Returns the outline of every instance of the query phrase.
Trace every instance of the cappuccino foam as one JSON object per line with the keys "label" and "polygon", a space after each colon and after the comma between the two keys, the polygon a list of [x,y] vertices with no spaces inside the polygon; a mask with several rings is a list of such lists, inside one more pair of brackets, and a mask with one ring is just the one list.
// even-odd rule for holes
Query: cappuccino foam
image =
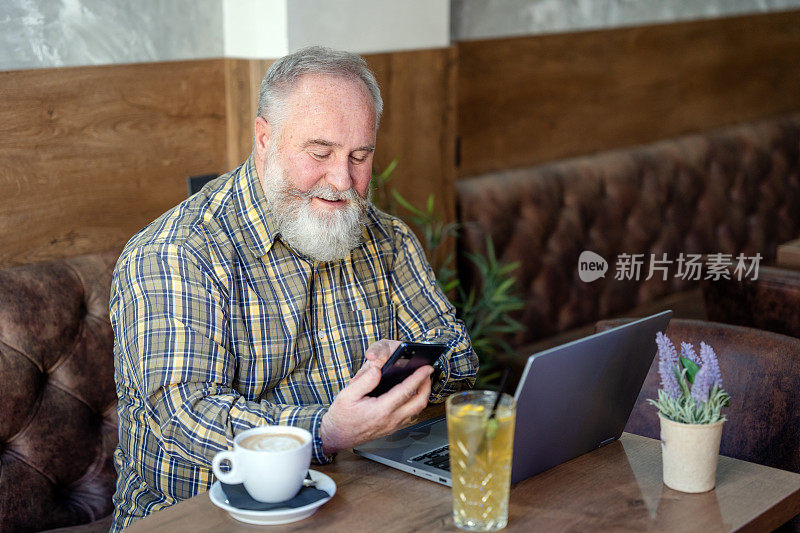
{"label": "cappuccino foam", "polygon": [[239,443],[242,447],[256,451],[265,451],[276,452],[287,451],[298,448],[304,444],[304,440],[296,435],[290,434],[262,434],[258,435],[252,435],[247,437]]}

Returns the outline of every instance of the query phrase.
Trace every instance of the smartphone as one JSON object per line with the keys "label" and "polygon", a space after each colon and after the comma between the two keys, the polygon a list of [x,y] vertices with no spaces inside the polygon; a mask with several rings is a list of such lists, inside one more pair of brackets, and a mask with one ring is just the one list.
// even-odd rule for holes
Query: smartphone
{"label": "smartphone", "polygon": [[[449,348],[446,344],[434,343],[403,342],[393,353],[382,368],[381,382],[374,389],[366,395],[371,396],[380,396],[401,382],[419,368],[426,365],[433,365]],[[431,377],[436,378],[436,371]]]}

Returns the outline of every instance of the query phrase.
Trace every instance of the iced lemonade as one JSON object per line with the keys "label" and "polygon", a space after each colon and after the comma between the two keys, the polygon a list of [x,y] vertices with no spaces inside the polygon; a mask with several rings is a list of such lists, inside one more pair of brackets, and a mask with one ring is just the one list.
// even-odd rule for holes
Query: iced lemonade
{"label": "iced lemonade", "polygon": [[472,391],[455,395],[448,399],[447,417],[452,485],[454,522],[458,528],[474,531],[490,531],[504,528],[507,522],[511,464],[515,418],[514,399],[505,394],[497,409],[495,420],[488,420],[497,393],[486,391]]}

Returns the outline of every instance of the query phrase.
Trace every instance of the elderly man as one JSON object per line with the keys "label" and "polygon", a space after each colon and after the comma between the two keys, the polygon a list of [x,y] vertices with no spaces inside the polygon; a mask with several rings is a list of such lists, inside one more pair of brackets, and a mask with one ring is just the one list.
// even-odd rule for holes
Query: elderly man
{"label": "elderly man", "polygon": [[[473,384],[478,363],[465,330],[437,285],[419,243],[404,223],[375,209],[369,199],[373,152],[383,103],[374,77],[360,57],[314,46],[274,62],[262,82],[254,128],[254,150],[246,162],[157,219],[131,239],[119,259],[113,278],[110,312],[114,333],[120,441],[115,457],[119,477],[115,498],[114,531],[141,517],[207,490],[212,482],[210,463],[216,452],[230,447],[235,434],[258,425],[285,424],[307,428],[314,437],[313,460],[325,464],[338,451],[397,430],[428,404]],[[380,382],[380,368],[401,340],[446,342],[450,349],[437,363],[439,379],[431,384],[432,367],[426,365],[381,397],[364,396]]]}

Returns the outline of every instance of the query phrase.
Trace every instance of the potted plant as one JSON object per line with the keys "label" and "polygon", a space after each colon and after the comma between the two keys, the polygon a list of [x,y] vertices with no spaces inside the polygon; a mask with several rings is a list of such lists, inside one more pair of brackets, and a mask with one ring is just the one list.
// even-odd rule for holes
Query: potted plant
{"label": "potted plant", "polygon": [[727,420],[721,412],[722,407],[727,406],[729,396],[722,387],[722,379],[716,354],[710,346],[701,341],[699,355],[691,344],[682,341],[680,357],[673,343],[660,331],[655,338],[658,346],[659,372],[661,383],[657,400],[647,400],[657,408],[660,419],[664,484],[673,489],[690,493],[699,493],[711,490],[715,487],[716,470],[723,423]]}

